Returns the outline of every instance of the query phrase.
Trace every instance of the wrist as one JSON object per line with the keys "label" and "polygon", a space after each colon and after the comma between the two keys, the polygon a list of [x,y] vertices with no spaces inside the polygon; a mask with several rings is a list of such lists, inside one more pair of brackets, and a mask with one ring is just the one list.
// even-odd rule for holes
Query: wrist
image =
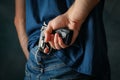
{"label": "wrist", "polygon": [[75,10],[74,3],[69,10],[65,13],[69,22],[72,23],[82,25],[83,21],[84,23],[83,15],[78,15],[81,13],[76,13],[76,8]]}

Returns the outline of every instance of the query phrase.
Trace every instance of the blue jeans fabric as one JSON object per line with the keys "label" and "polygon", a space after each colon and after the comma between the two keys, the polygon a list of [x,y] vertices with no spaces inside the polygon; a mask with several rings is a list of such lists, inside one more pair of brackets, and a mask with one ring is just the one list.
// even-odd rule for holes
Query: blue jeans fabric
{"label": "blue jeans fabric", "polygon": [[70,67],[65,64],[58,58],[54,55],[54,53],[48,55],[43,53],[38,52],[38,48],[37,46],[33,48],[30,51],[29,58],[26,64],[25,76],[24,80],[91,80],[90,77],[89,77],[85,75],[79,74],[81,73],[76,72],[70,68]]}

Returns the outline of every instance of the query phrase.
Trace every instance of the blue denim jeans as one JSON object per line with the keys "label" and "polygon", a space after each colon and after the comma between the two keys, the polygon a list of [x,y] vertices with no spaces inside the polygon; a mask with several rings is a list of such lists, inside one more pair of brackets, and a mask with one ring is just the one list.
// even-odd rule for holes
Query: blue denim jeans
{"label": "blue denim jeans", "polygon": [[38,47],[37,46],[33,48],[30,51],[29,58],[26,64],[25,76],[24,80],[92,80],[87,76],[83,75],[77,72],[76,72],[70,68],[70,67],[65,64],[58,58],[54,55],[54,53],[48,55],[43,53],[41,53],[37,51]]}

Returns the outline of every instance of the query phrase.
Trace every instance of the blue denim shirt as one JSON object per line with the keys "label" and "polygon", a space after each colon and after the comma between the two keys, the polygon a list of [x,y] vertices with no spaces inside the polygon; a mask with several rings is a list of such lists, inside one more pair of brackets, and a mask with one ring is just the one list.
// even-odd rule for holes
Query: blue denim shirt
{"label": "blue denim shirt", "polygon": [[[102,76],[106,77],[109,76],[110,72],[109,71],[109,65],[107,53],[106,39],[105,34],[104,28],[102,15],[103,15],[104,0],[101,0],[97,6],[92,10],[83,24],[80,31],[78,36],[74,44],[71,46],[65,49],[61,49],[61,50],[55,52],[55,55],[59,58],[65,63],[71,67],[78,72],[85,74],[91,75],[95,75],[99,77]],[[41,25],[42,26],[45,20],[46,24],[47,23],[52,19],[61,14],[62,14],[67,11],[74,1],[75,0],[26,0],[26,31],[29,38],[28,47],[30,49],[36,45],[39,39]],[[100,79],[102,80],[102,78]]]}

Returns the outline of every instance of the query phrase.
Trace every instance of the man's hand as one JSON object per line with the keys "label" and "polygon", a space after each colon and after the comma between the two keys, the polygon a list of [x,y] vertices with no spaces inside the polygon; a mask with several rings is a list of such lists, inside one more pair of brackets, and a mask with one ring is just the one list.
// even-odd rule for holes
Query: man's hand
{"label": "man's hand", "polygon": [[[49,22],[47,28],[45,32],[45,41],[48,42],[49,42],[49,43],[53,49],[55,49],[59,50],[59,49],[68,47],[69,45],[65,45],[62,39],[58,33],[52,34],[53,31],[58,29],[66,27],[71,30],[73,31],[73,37],[70,45],[71,45],[73,44],[76,39],[76,38],[78,35],[80,28],[80,23],[78,22],[74,22],[69,19],[67,15],[68,14],[63,14],[61,15],[60,15],[55,18]],[[48,51],[49,50],[45,48],[44,52],[47,53]]]}
{"label": "man's hand", "polygon": [[[45,41],[50,43],[51,47],[55,49],[56,49],[60,50],[59,49],[68,47],[68,45],[65,45],[62,40],[60,36],[57,33],[53,35],[52,32],[54,30],[65,27],[65,26],[69,28],[68,29],[74,30],[73,31],[73,36],[71,44],[72,45],[76,39],[76,37],[77,37],[80,30],[80,28],[83,23],[90,12],[96,5],[97,4],[98,4],[100,0],[75,0],[75,1],[72,5],[68,10],[68,11],[63,14],[58,16],[52,20],[48,23],[48,26],[45,32]],[[46,47],[44,51],[46,54],[48,51],[48,50]]]}

